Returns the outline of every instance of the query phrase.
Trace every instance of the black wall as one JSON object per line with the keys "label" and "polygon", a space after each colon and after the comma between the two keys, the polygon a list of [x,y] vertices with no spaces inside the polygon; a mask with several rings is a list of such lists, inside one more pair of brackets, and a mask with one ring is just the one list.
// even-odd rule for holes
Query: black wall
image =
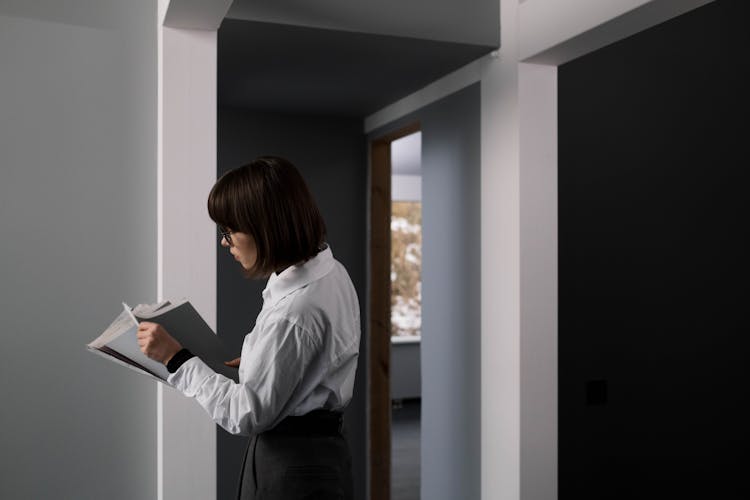
{"label": "black wall", "polygon": [[[345,416],[347,432],[352,453],[356,499],[365,499],[366,455],[366,389],[367,355],[364,328],[366,324],[365,296],[366,262],[366,223],[367,159],[361,118],[347,118],[289,115],[253,112],[239,109],[218,108],[218,175],[244,164],[261,155],[270,154],[285,157],[297,166],[308,183],[319,206],[328,228],[328,240],[335,257],[347,268],[359,296],[363,329],[354,394]],[[262,305],[261,293],[266,281],[249,281],[243,278],[237,265],[225,249],[219,247],[217,262],[218,292],[218,334],[239,355],[244,337],[252,328]],[[235,498],[238,478],[248,438],[233,436],[217,427],[217,499]]]}
{"label": "black wall", "polygon": [[718,1],[559,67],[559,263],[560,267],[559,354],[559,490],[561,499],[660,498],[750,499],[748,451],[750,331],[748,326],[750,234],[748,150],[750,106],[748,4],[745,0]]}

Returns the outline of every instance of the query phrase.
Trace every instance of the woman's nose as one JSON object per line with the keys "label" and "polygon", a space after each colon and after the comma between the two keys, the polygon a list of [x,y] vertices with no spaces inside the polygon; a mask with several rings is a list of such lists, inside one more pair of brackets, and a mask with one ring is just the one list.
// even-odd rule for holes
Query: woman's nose
{"label": "woman's nose", "polygon": [[230,246],[228,242],[227,241],[226,237],[222,236],[220,242],[221,246],[225,247],[229,247]]}

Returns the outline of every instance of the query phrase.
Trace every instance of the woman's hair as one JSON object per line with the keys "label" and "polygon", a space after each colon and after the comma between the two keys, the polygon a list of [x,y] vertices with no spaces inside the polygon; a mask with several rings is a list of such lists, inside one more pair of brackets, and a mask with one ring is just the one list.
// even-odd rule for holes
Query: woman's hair
{"label": "woman's hair", "polygon": [[257,249],[256,265],[245,274],[249,277],[266,277],[279,269],[309,260],[325,247],[326,227],[318,208],[302,176],[292,163],[280,157],[264,156],[256,159],[248,164],[227,172],[217,180],[208,197],[208,211],[211,219],[220,226],[235,232],[242,232],[253,236]]}

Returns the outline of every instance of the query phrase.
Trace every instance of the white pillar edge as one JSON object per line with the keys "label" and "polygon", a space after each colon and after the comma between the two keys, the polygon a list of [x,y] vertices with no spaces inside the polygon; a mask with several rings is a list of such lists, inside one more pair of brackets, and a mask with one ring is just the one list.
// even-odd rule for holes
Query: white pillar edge
{"label": "white pillar edge", "polygon": [[364,133],[366,134],[397,119],[445,97],[479,81],[481,77],[481,70],[484,60],[493,57],[488,54],[446,75],[415,92],[371,114],[364,119]]}
{"label": "white pillar edge", "polygon": [[570,0],[562,3],[557,0],[525,0],[519,6],[519,60],[542,64],[559,65],[649,28],[715,0],[609,0],[605,2],[598,0]]}
{"label": "white pillar edge", "polygon": [[[207,215],[206,202],[208,193],[216,178],[216,107],[217,28],[231,2],[227,0],[216,0],[193,6],[191,0],[159,0],[157,35],[158,114],[157,167],[157,300],[188,298],[212,328],[216,328],[216,228]],[[216,499],[216,428],[204,410],[192,400],[157,382],[157,499]],[[168,26],[170,12],[178,11],[184,19],[194,6],[196,14],[191,17],[196,29],[182,29]]]}
{"label": "white pillar edge", "polygon": [[520,333],[520,187],[518,70],[517,57],[518,1],[504,1],[500,1],[501,45],[497,58],[487,60],[482,72],[481,89],[481,266],[482,272],[481,295],[481,464],[480,479],[482,500],[518,500],[520,496]]}
{"label": "white pillar edge", "polygon": [[519,110],[520,268],[520,498],[527,500],[549,500],[558,498],[558,195],[557,66],[519,64],[519,77],[518,86]]}
{"label": "white pillar edge", "polygon": [[167,0],[169,4],[168,8],[160,18],[162,20],[161,24],[168,27],[192,30],[198,30],[217,31],[221,24],[234,0]]}
{"label": "white pillar edge", "polygon": [[[158,300],[174,300],[187,297],[213,329],[216,324],[216,284],[214,227],[206,215],[205,201],[208,192],[216,177],[216,107],[215,103],[216,33],[208,31],[192,31],[161,27],[160,34],[162,51],[161,76],[162,80],[159,175],[161,179],[158,200],[160,216],[159,233],[160,246]],[[158,392],[160,458],[158,483],[160,487],[158,498],[165,500],[191,498],[210,499],[216,496],[216,437],[214,424],[195,402],[160,384]]]}
{"label": "white pillar edge", "polygon": [[[177,30],[163,26],[161,30],[163,57],[162,66],[161,133],[160,184],[159,203],[161,215],[160,234],[160,267],[159,300],[178,300],[186,296],[213,329],[216,325],[216,250],[214,237],[215,229],[206,213],[205,200],[216,177],[216,143],[215,66],[216,32]],[[161,450],[159,499],[213,499],[216,494],[216,436],[214,423],[196,403],[159,383],[160,435]]]}
{"label": "white pillar edge", "polygon": [[[163,110],[163,63],[164,59],[162,29],[164,17],[170,0],[158,0],[157,7],[157,301],[163,297],[163,209],[162,193],[163,189]],[[157,430],[157,500],[164,500],[164,451],[163,428],[164,424],[163,417],[163,385],[157,382],[157,416],[156,420]]]}

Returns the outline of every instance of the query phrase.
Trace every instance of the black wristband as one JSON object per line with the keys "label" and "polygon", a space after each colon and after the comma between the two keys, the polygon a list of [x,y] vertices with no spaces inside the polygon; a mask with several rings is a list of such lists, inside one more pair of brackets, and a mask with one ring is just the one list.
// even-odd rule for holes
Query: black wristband
{"label": "black wristband", "polygon": [[175,373],[182,365],[185,362],[194,356],[188,349],[183,348],[175,354],[169,361],[166,366],[169,373]]}

